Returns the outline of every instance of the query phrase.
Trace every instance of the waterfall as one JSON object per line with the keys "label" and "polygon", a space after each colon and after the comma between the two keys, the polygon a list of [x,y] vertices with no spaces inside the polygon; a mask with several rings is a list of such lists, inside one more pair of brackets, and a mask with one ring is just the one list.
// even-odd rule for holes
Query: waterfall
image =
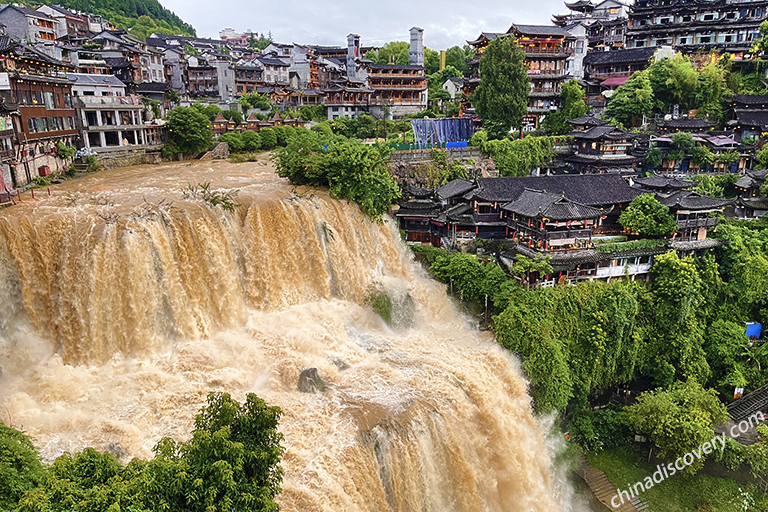
{"label": "waterfall", "polygon": [[[354,205],[331,199],[322,190],[294,190],[263,161],[237,165],[221,162],[129,168],[99,173],[58,186],[51,197],[0,211],[0,419],[28,432],[46,459],[90,446],[122,457],[152,457],[151,448],[161,437],[186,438],[208,391],[221,390],[240,400],[250,391],[283,409],[280,428],[285,437],[283,492],[278,500],[285,511],[562,511],[543,429],[533,415],[518,363],[454,309],[442,286],[428,278],[410,257],[391,223],[369,221]],[[395,297],[406,297],[412,321],[390,327],[363,304],[373,286]],[[238,191],[234,214],[183,196],[188,183],[212,182],[212,187]],[[326,392],[302,393],[296,388],[301,370],[315,367],[326,384]]]}

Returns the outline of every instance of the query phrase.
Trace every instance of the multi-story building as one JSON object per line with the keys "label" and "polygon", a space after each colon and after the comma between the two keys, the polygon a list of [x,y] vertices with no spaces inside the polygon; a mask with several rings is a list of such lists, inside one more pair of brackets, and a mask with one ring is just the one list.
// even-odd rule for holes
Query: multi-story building
{"label": "multi-story building", "polygon": [[257,60],[263,68],[262,76],[265,84],[282,85],[287,85],[289,81],[290,62],[288,57],[280,58],[278,52],[263,53]]}
{"label": "multi-story building", "polygon": [[82,132],[84,146],[100,153],[130,147],[142,146],[146,145],[145,126],[143,116],[144,106],[138,96],[127,96],[125,85],[112,75],[68,74],[73,83],[74,104],[77,110],[77,123]]}
{"label": "multi-story building", "polygon": [[223,101],[232,100],[235,96],[236,72],[228,55],[213,52],[200,56],[188,56],[188,82],[190,96],[217,98]]}
{"label": "multi-story building", "polygon": [[531,90],[529,94],[528,114],[524,120],[524,129],[535,130],[545,115],[559,107],[559,98],[562,83],[570,77],[565,61],[574,54],[575,37],[562,27],[556,26],[526,25],[512,25],[505,34],[483,32],[479,38],[468,43],[475,48],[477,57],[469,63],[473,67],[472,76],[463,83],[465,96],[470,95],[479,83],[479,62],[489,42],[498,37],[514,37],[525,54],[525,62],[531,82]]}
{"label": "multi-story building", "polygon": [[55,20],[44,13],[22,6],[11,4],[7,4],[0,9],[0,24],[4,26],[5,30],[5,34],[22,41],[26,41],[31,43],[42,42],[51,42],[56,40]]}
{"label": "multi-story building", "polygon": [[[67,71],[74,70],[64,62],[55,60],[31,46],[11,39],[4,35],[0,39],[0,69],[6,74],[11,95],[11,102],[17,104],[19,114],[15,128],[16,164],[10,169],[14,186],[26,184],[36,177],[49,174],[53,170],[59,169],[62,161],[56,158],[56,143],[74,144],[78,136],[71,94],[72,81],[67,78]],[[7,131],[3,130],[0,134],[0,139]]]}
{"label": "multi-story building", "polygon": [[764,0],[754,2],[742,0],[694,0],[685,2],[677,0],[637,0],[631,8],[629,23],[627,30],[627,46],[632,48],[670,45],[686,53],[694,53],[700,50],[706,51],[717,50],[733,54],[736,60],[740,60],[744,55],[749,53],[752,42],[760,37],[759,24],[768,18],[768,3]]}
{"label": "multi-story building", "polygon": [[264,85],[263,74],[263,66],[257,60],[249,61],[241,60],[234,66],[236,95],[239,96],[256,92],[257,88]]}
{"label": "multi-story building", "polygon": [[78,37],[84,37],[89,35],[89,24],[87,15],[78,14],[70,10],[57,5],[43,5],[36,10],[55,20],[55,31],[57,39],[65,36]]}

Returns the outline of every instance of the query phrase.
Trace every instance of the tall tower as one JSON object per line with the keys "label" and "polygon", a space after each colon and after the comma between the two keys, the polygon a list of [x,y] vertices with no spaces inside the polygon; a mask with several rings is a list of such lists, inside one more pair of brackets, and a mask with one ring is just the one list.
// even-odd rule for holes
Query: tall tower
{"label": "tall tower", "polygon": [[356,79],[356,59],[360,57],[360,36],[356,34],[348,34],[347,39],[348,45],[346,62],[347,72],[348,79]]}
{"label": "tall tower", "polygon": [[414,27],[410,29],[410,41],[409,60],[409,64],[414,65],[424,66],[424,57],[423,34],[423,29],[418,27]]}

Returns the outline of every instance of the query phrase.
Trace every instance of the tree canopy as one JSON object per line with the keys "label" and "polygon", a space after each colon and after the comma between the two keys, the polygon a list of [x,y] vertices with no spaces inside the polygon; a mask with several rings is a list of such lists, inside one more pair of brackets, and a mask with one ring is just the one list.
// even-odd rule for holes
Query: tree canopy
{"label": "tree canopy", "polygon": [[177,107],[168,112],[167,119],[171,138],[172,152],[192,153],[206,151],[213,146],[213,133],[210,127],[211,118],[198,108],[192,107]]}
{"label": "tree canopy", "polygon": [[676,231],[678,227],[674,218],[669,212],[669,208],[663,205],[655,198],[653,194],[642,194],[633,199],[628,208],[621,213],[619,219],[619,223],[625,228],[637,233],[650,236],[661,236],[668,235]]}
{"label": "tree canopy", "polygon": [[549,114],[544,119],[542,128],[548,133],[559,134],[566,134],[570,132],[572,128],[567,121],[581,117],[587,113],[589,108],[584,99],[584,91],[575,79],[571,79],[563,84],[560,96],[561,104],[560,108],[556,111]]}
{"label": "tree canopy", "polygon": [[505,138],[513,127],[520,128],[527,110],[530,81],[525,63],[525,55],[523,51],[512,37],[499,37],[490,42],[480,61],[480,83],[470,99],[477,111],[490,138]]}
{"label": "tree canopy", "polygon": [[263,512],[278,512],[278,506],[274,498],[281,491],[282,470],[279,464],[283,452],[281,435],[277,429],[281,409],[268,405],[254,394],[248,394],[243,405],[224,393],[209,393],[206,405],[196,417],[191,440],[178,442],[168,438],[163,439],[154,447],[155,457],[149,461],[135,459],[123,467],[114,455],[88,448],[76,454],[66,453],[59,457],[49,466],[41,466],[36,452],[25,435],[0,423],[0,500],[4,510],[23,512],[96,511],[125,511],[158,512],[169,510],[196,512],[233,512],[244,510]]}

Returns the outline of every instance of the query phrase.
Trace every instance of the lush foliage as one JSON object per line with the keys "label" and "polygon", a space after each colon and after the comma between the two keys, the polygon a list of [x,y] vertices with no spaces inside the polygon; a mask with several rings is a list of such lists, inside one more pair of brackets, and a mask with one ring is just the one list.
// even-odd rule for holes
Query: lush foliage
{"label": "lush foliage", "polygon": [[195,28],[183,21],[172,12],[165,8],[156,0],[115,0],[107,3],[90,0],[43,0],[41,4],[58,5],[67,8],[103,16],[119,27],[126,28],[131,28],[137,25],[143,30],[131,31],[132,35],[142,37],[148,35],[152,32],[179,35],[196,36]]}
{"label": "lush foliage", "polygon": [[608,103],[607,108],[608,115],[624,126],[628,127],[640,125],[644,118],[651,114],[654,107],[654,92],[647,71],[635,72],[627,81],[615,90]]}
{"label": "lush foliage", "polygon": [[545,118],[543,124],[543,128],[546,132],[556,134],[568,134],[572,129],[571,125],[566,121],[579,118],[585,115],[588,111],[588,107],[584,99],[585,95],[584,91],[574,78],[563,84],[560,96],[561,105],[559,109],[553,113],[548,114]]}
{"label": "lush foliage", "polygon": [[400,195],[399,189],[388,171],[387,163],[388,149],[382,145],[371,146],[352,140],[334,138],[329,140],[321,137],[316,131],[301,130],[288,140],[286,146],[276,151],[274,157],[278,175],[285,177],[294,185],[328,186],[333,197],[346,199],[359,205],[363,212],[374,218],[379,218]]}
{"label": "lush foliage", "polygon": [[482,121],[483,125],[490,138],[495,139],[506,137],[512,127],[521,128],[523,117],[527,111],[530,82],[525,64],[525,54],[513,37],[499,37],[490,42],[480,62],[480,83],[470,99]]}
{"label": "lush foliage", "polygon": [[550,162],[554,157],[553,148],[558,140],[564,140],[564,137],[541,137],[529,136],[522,139],[511,140],[507,138],[493,140],[486,142],[482,141],[480,137],[476,140],[473,135],[472,142],[481,144],[481,150],[487,153],[493,158],[495,166],[503,176],[528,176],[534,167],[540,167]]}
{"label": "lush foliage", "polygon": [[282,472],[279,463],[283,450],[280,444],[282,436],[277,430],[280,408],[269,406],[253,394],[247,394],[245,403],[240,404],[225,393],[210,393],[207,404],[196,417],[191,439],[184,442],[177,442],[167,437],[154,447],[155,457],[150,461],[134,460],[124,467],[114,455],[89,448],[77,454],[66,453],[55,460],[51,466],[43,468],[38,461],[37,455],[26,436],[0,424],[0,501],[4,510],[16,510],[20,512],[109,511],[159,512],[169,510],[196,512],[233,512],[239,510],[277,512],[278,508],[274,498],[280,491]]}
{"label": "lush foliage", "polygon": [[668,235],[676,231],[678,227],[674,218],[669,212],[669,208],[663,205],[655,198],[653,194],[642,194],[633,199],[625,211],[622,212],[619,218],[619,223],[625,228],[637,233],[650,236],[661,236]]}
{"label": "lush foliage", "polygon": [[[629,422],[634,431],[644,435],[660,449],[660,457],[671,461],[697,449],[706,442],[712,440],[714,426],[726,420],[728,416],[725,406],[720,402],[714,390],[705,390],[702,385],[694,380],[683,382],[677,382],[669,389],[643,393],[635,404],[627,408]],[[703,467],[705,458],[698,458],[683,471],[693,474]]]}
{"label": "lush foliage", "polygon": [[206,151],[213,146],[213,133],[210,127],[210,119],[197,108],[193,107],[176,107],[169,112],[166,119],[168,123],[171,139],[169,153],[197,153]]}

